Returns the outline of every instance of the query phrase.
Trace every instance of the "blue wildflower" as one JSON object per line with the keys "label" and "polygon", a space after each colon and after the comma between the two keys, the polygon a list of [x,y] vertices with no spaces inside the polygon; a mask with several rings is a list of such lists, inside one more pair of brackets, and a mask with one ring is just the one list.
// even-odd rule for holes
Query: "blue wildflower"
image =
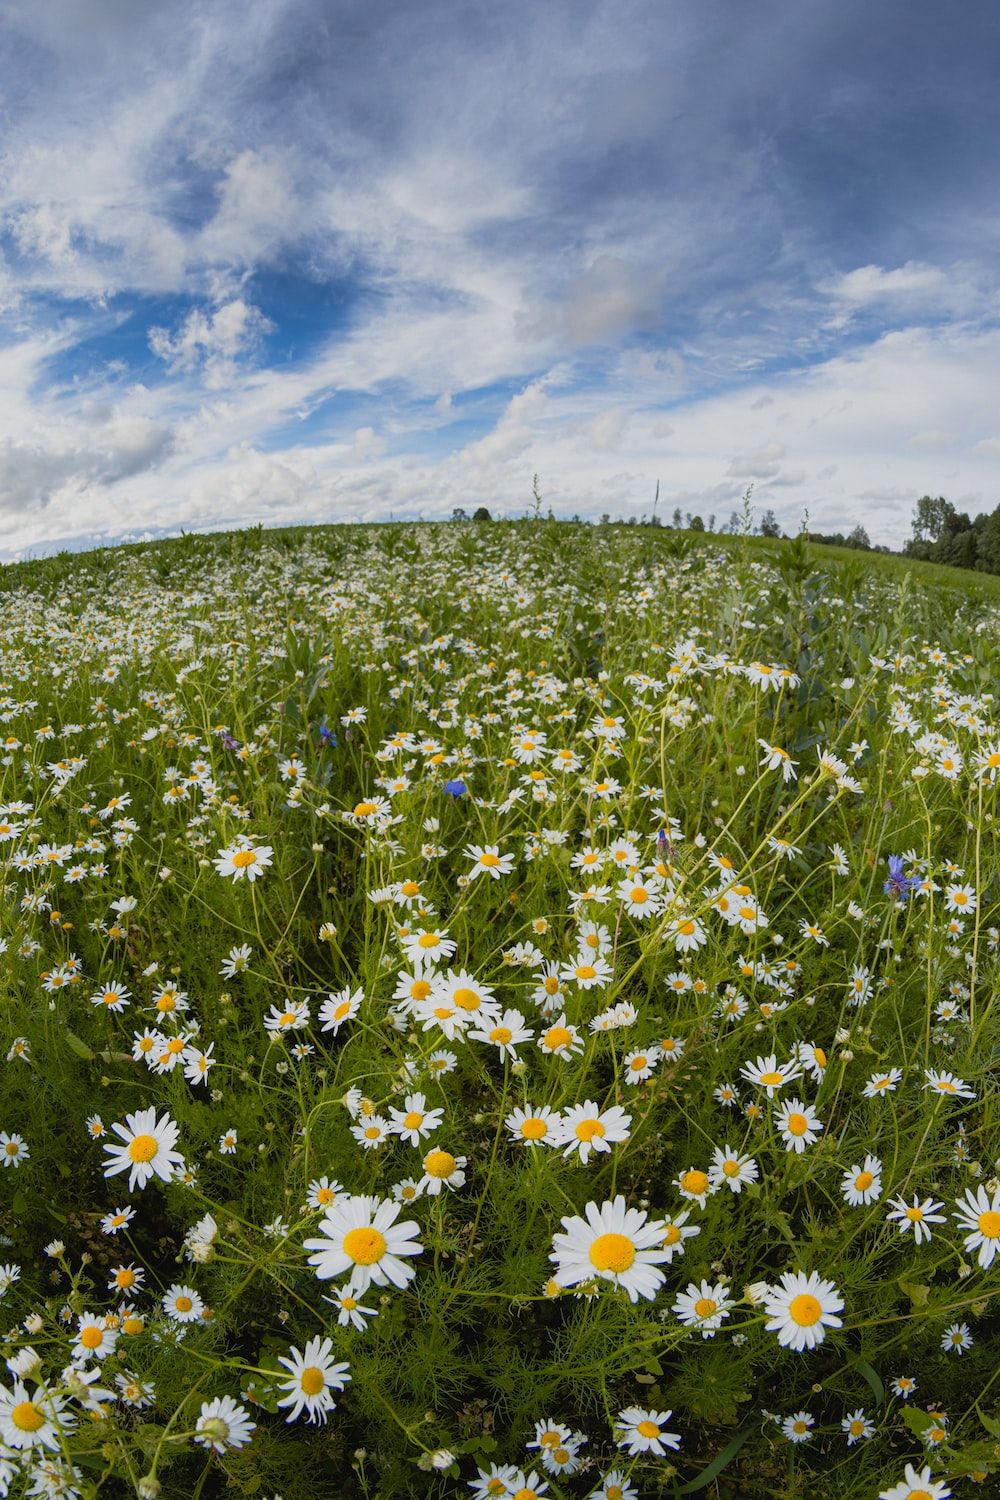
{"label": "blue wildflower", "polygon": [[888,858],[889,876],[884,885],[884,894],[891,895],[901,901],[905,901],[913,890],[919,886],[920,882],[919,878],[914,876],[907,876],[904,872],[904,861],[902,856],[890,855]]}
{"label": "blue wildflower", "polygon": [[461,780],[447,780],[444,784],[443,791],[448,795],[454,798],[458,798],[462,796],[466,793],[467,789],[466,783]]}
{"label": "blue wildflower", "polygon": [[336,734],[323,721],[318,727],[318,733],[323,744],[336,748],[338,743]]}

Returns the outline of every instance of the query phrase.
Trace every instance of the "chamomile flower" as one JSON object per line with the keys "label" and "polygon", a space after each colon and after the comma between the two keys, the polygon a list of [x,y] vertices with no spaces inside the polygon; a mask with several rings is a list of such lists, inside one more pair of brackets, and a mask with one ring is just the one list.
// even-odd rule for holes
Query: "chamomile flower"
{"label": "chamomile flower", "polygon": [[981,1268],[988,1269],[1000,1250],[1000,1188],[994,1188],[991,1195],[984,1186],[980,1185],[974,1190],[968,1189],[963,1198],[956,1200],[956,1211],[953,1216],[962,1229],[970,1231],[963,1240],[966,1251],[978,1250],[977,1259]]}
{"label": "chamomile flower", "polygon": [[524,1108],[515,1108],[505,1119],[505,1125],[514,1140],[525,1146],[547,1145],[552,1146],[558,1144],[558,1135],[559,1115],[550,1106],[544,1105],[534,1108],[529,1105]]}
{"label": "chamomile flower", "polygon": [[246,1446],[256,1428],[248,1410],[228,1395],[203,1403],[195,1427],[194,1441],[204,1447],[220,1454]]}
{"label": "chamomile flower", "polygon": [[537,1045],[544,1053],[567,1061],[575,1054],[582,1052],[584,1044],[582,1038],[574,1025],[568,1023],[564,1011],[556,1021],[538,1036]]}
{"label": "chamomile flower", "polygon": [[420,1093],[405,1096],[403,1110],[391,1106],[389,1111],[390,1119],[389,1130],[415,1147],[419,1146],[422,1139],[428,1136],[439,1127],[444,1113],[443,1108],[427,1108],[425,1095]]}
{"label": "chamomile flower", "polygon": [[616,1443],[634,1457],[648,1452],[664,1458],[668,1449],[678,1449],[680,1445],[680,1435],[666,1431],[666,1425],[670,1420],[672,1411],[663,1412],[632,1407],[619,1411],[615,1425],[620,1432]]}
{"label": "chamomile flower", "polygon": [[183,1324],[199,1320],[204,1312],[205,1306],[201,1297],[195,1289],[185,1285],[173,1284],[163,1296],[162,1303],[164,1313],[174,1322]]}
{"label": "chamomile flower", "polygon": [[902,1078],[902,1070],[898,1068],[891,1068],[871,1075],[862,1092],[864,1097],[873,1098],[894,1092]]}
{"label": "chamomile flower", "polygon": [[353,992],[346,988],[338,992],[329,994],[320,1007],[317,1018],[324,1023],[320,1029],[324,1032],[330,1031],[336,1034],[345,1023],[358,1014],[363,998],[363,991],[358,989]]}
{"label": "chamomile flower", "polygon": [[220,876],[238,881],[245,878],[251,885],[273,861],[273,847],[266,845],[253,845],[248,841],[241,841],[219,852],[214,861],[216,870]]}
{"label": "chamomile flower", "polygon": [[933,1480],[930,1468],[925,1466],[918,1471],[908,1463],[904,1470],[904,1479],[890,1489],[880,1491],[878,1500],[945,1500],[953,1494],[948,1484]]}
{"label": "chamomile flower", "polygon": [[854,1165],[844,1174],[841,1184],[841,1192],[846,1202],[853,1207],[864,1206],[876,1201],[881,1196],[882,1184],[881,1178],[882,1164],[877,1157],[867,1155],[862,1165]]}
{"label": "chamomile flower", "polygon": [[417,1272],[406,1260],[422,1253],[423,1245],[412,1236],[420,1227],[413,1221],[397,1222],[401,1205],[373,1197],[359,1196],[346,1198],[327,1209],[319,1225],[320,1235],[304,1241],[304,1249],[315,1252],[307,1257],[320,1280],[330,1279],[349,1271],[353,1290],[363,1294],[370,1285],[404,1287]]}
{"label": "chamomile flower", "polygon": [[785,1103],[775,1114],[775,1123],[785,1143],[787,1150],[801,1154],[807,1146],[814,1144],[823,1128],[823,1124],[810,1106],[797,1098],[793,1098]]}
{"label": "chamomile flower", "polygon": [[890,1207],[886,1217],[889,1222],[898,1221],[900,1235],[912,1231],[917,1246],[933,1237],[930,1225],[946,1223],[945,1216],[936,1213],[944,1204],[929,1197],[921,1201],[915,1193],[912,1204],[907,1204],[902,1197],[889,1200]]}
{"label": "chamomile flower", "polygon": [[517,1048],[519,1044],[533,1040],[534,1034],[525,1024],[525,1016],[517,1009],[506,1009],[500,1017],[485,1018],[480,1029],[473,1029],[468,1032],[470,1038],[496,1047],[502,1057],[512,1061],[517,1059]]}
{"label": "chamomile flower", "polygon": [[772,1054],[766,1057],[758,1056],[754,1063],[749,1063],[740,1068],[741,1075],[750,1082],[764,1088],[768,1099],[772,1098],[777,1091],[801,1075],[801,1066],[794,1061],[778,1066],[776,1055]]}
{"label": "chamomile flower", "polygon": [[329,1338],[312,1337],[302,1351],[292,1345],[287,1356],[277,1356],[277,1361],[289,1371],[289,1376],[279,1378],[278,1386],[285,1394],[276,1402],[279,1409],[288,1409],[287,1422],[295,1421],[305,1410],[309,1423],[325,1424],[328,1414],[336,1407],[335,1394],[339,1394],[351,1380],[347,1363],[337,1363],[332,1359],[333,1343]]}
{"label": "chamomile flower", "polygon": [[972,1347],[974,1342],[967,1323],[952,1323],[944,1330],[941,1341],[941,1347],[946,1352],[951,1352],[960,1356],[964,1351]]}
{"label": "chamomile flower", "polygon": [[655,1296],[665,1276],[657,1267],[669,1258],[662,1245],[663,1225],[658,1221],[648,1222],[646,1211],[628,1208],[622,1195],[599,1206],[593,1200],[585,1205],[584,1216],[562,1216],[563,1233],[555,1233],[550,1258],[554,1264],[554,1276],[561,1286],[570,1287],[599,1278],[624,1289],[632,1302]]}
{"label": "chamomile flower", "polygon": [[628,1140],[631,1116],[618,1106],[611,1106],[603,1111],[595,1101],[586,1100],[580,1104],[567,1107],[560,1118],[556,1143],[567,1158],[577,1152],[581,1163],[586,1164],[592,1152],[607,1153],[613,1144]]}
{"label": "chamomile flower", "polygon": [[112,1128],[122,1144],[110,1143],[104,1147],[107,1157],[104,1173],[106,1178],[129,1171],[129,1190],[143,1189],[154,1176],[170,1182],[176,1168],[183,1164],[183,1156],[175,1149],[180,1129],[166,1112],[158,1119],[154,1105],[144,1110],[126,1115],[125,1124],[115,1123]]}
{"label": "chamomile flower", "polygon": [[725,1185],[735,1194],[741,1193],[743,1186],[759,1179],[759,1166],[753,1158],[734,1149],[728,1143],[722,1148],[713,1148],[713,1160],[708,1172],[710,1183],[714,1189]]}
{"label": "chamomile flower", "polygon": [[12,1391],[0,1385],[0,1440],[8,1449],[25,1450],[40,1447],[56,1450],[60,1448],[62,1435],[75,1427],[75,1417],[65,1406],[65,1398],[48,1390],[45,1386],[39,1385],[30,1393],[22,1380],[15,1380]]}
{"label": "chamomile flower", "polygon": [[875,1427],[864,1411],[860,1408],[841,1419],[841,1428],[847,1438],[848,1448],[860,1441],[866,1440],[874,1435]]}
{"label": "chamomile flower", "polygon": [[672,1305],[672,1310],[684,1326],[699,1330],[705,1339],[713,1337],[734,1305],[728,1294],[728,1290],[722,1283],[710,1284],[703,1279],[700,1283],[689,1283],[685,1291],[677,1294]]}
{"label": "chamomile flower", "polygon": [[443,1148],[437,1147],[427,1153],[423,1159],[424,1174],[420,1182],[421,1190],[432,1196],[439,1196],[445,1186],[453,1191],[465,1184],[465,1174],[464,1170],[467,1160],[465,1156],[456,1156]]}
{"label": "chamomile flower", "polygon": [[814,1273],[787,1272],[782,1275],[778,1286],[767,1288],[764,1297],[767,1331],[777,1332],[779,1344],[799,1352],[815,1347],[825,1339],[827,1327],[840,1328],[843,1322],[837,1315],[844,1309],[844,1302],[833,1283]]}

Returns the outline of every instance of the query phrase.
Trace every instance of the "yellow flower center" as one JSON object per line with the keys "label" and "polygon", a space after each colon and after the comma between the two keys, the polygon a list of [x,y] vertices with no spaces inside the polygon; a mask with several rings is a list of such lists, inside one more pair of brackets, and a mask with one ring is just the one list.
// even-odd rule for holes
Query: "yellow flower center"
{"label": "yellow flower center", "polygon": [[323,1390],[326,1384],[323,1372],[318,1366],[306,1366],[300,1376],[300,1387],[305,1395],[314,1396]]}
{"label": "yellow flower center", "polygon": [[595,1137],[605,1137],[605,1128],[599,1119],[586,1119],[579,1122],[575,1128],[575,1133],[578,1139],[585,1142],[589,1141]]}
{"label": "yellow flower center", "polygon": [[475,990],[465,987],[461,987],[454,992],[453,999],[455,1005],[466,1011],[473,1011],[479,1008],[481,1004],[481,997]]}
{"label": "yellow flower center", "polygon": [[855,1179],[855,1188],[859,1191],[864,1191],[868,1189],[874,1181],[874,1174],[866,1170],[859,1173]]}
{"label": "yellow flower center", "polygon": [[795,1323],[801,1327],[810,1327],[818,1322],[822,1314],[822,1307],[820,1301],[812,1295],[805,1292],[793,1297],[789,1305],[789,1314]]}
{"label": "yellow flower center", "polygon": [[629,1064],[630,1068],[634,1071],[642,1071],[647,1065],[647,1059],[646,1055],[640,1055],[632,1059]]}
{"label": "yellow flower center", "polygon": [[376,804],[369,801],[362,801],[355,805],[353,811],[355,816],[360,818],[368,816],[376,810]]}
{"label": "yellow flower center", "polygon": [[157,1154],[159,1147],[156,1137],[150,1134],[139,1134],[133,1138],[128,1147],[128,1155],[134,1163],[142,1163],[151,1161]]}
{"label": "yellow flower center", "polygon": [[675,1224],[669,1224],[666,1229],[663,1240],[663,1245],[673,1245],[681,1241],[682,1237],[681,1230]]}
{"label": "yellow flower center", "polygon": [[94,1325],[88,1325],[81,1331],[79,1336],[81,1344],[86,1348],[92,1350],[98,1348],[103,1341],[103,1333],[101,1329]]}
{"label": "yellow flower center", "polygon": [[424,1118],[423,1113],[418,1111],[409,1111],[404,1118],[404,1124],[407,1129],[415,1129],[419,1127]]}
{"label": "yellow flower center", "polygon": [[649,893],[646,887],[637,886],[632,888],[630,895],[633,904],[644,904],[649,898]]}
{"label": "yellow flower center", "polygon": [[636,1254],[635,1246],[627,1236],[619,1233],[609,1232],[598,1236],[589,1247],[589,1259],[597,1271],[626,1272],[633,1264]]}
{"label": "yellow flower center", "polygon": [[923,1218],[923,1210],[918,1206],[914,1206],[906,1208],[906,1217],[912,1222],[920,1222]]}
{"label": "yellow flower center", "polygon": [[316,1200],[318,1204],[327,1204],[333,1202],[335,1198],[333,1190],[327,1187],[321,1187],[316,1194]]}
{"label": "yellow flower center", "polygon": [[722,1163],[722,1170],[725,1176],[731,1178],[738,1177],[740,1168],[738,1160],[733,1159],[728,1159]]}
{"label": "yellow flower center", "polygon": [[985,1238],[990,1239],[1000,1238],[1000,1212],[993,1210],[987,1210],[978,1216],[978,1226],[981,1233]]}
{"label": "yellow flower center", "polygon": [[659,1437],[660,1429],[658,1424],[648,1419],[643,1419],[637,1425],[636,1431],[642,1436],[651,1439]]}
{"label": "yellow flower center", "polygon": [[491,868],[498,866],[500,863],[500,858],[496,855],[485,851],[480,857],[480,862],[484,867]]}
{"label": "yellow flower center", "polygon": [[45,1423],[45,1417],[35,1404],[29,1401],[24,1401],[14,1406],[11,1412],[11,1419],[15,1427],[22,1431],[29,1432],[37,1431]]}
{"label": "yellow flower center", "polygon": [[418,883],[411,880],[407,880],[401,884],[401,894],[407,897],[413,897],[420,893],[420,887]]}
{"label": "yellow flower center", "polygon": [[688,919],[679,924],[678,931],[681,935],[688,936],[694,933],[695,929],[695,924],[693,920]]}
{"label": "yellow flower center", "polygon": [[548,975],[544,981],[544,988],[547,994],[552,995],[558,993],[560,987],[558,978],[553,975]]}
{"label": "yellow flower center", "polygon": [[586,964],[576,966],[575,973],[577,980],[588,980],[596,977],[596,970],[593,966]]}
{"label": "yellow flower center", "polygon": [[761,1084],[771,1086],[780,1084],[784,1081],[783,1074],[779,1071],[766,1072],[761,1074],[760,1079]]}
{"label": "yellow flower center", "polygon": [[428,950],[433,948],[439,945],[441,940],[437,934],[430,932],[426,932],[421,934],[418,940],[418,946],[423,949]]}
{"label": "yellow flower center", "polygon": [[697,1196],[705,1193],[709,1185],[709,1180],[706,1173],[697,1169],[693,1169],[681,1174],[680,1185],[684,1191]]}
{"label": "yellow flower center", "polygon": [[364,1134],[367,1139],[378,1139],[381,1133],[381,1128],[375,1124],[364,1129]]}
{"label": "yellow flower center", "polygon": [[233,855],[232,862],[235,868],[243,869],[256,863],[257,859],[256,853],[251,848],[239,851]]}
{"label": "yellow flower center", "polygon": [[538,1140],[546,1135],[548,1128],[544,1119],[537,1117],[532,1117],[523,1121],[520,1127],[520,1131],[523,1137],[529,1140]]}
{"label": "yellow flower center", "polygon": [[193,1304],[193,1299],[185,1294],[180,1294],[175,1299],[175,1310],[182,1312],[188,1312],[192,1310]]}
{"label": "yellow flower center", "polygon": [[716,1312],[717,1308],[717,1304],[714,1299],[707,1297],[702,1297],[697,1300],[694,1305],[694,1310],[699,1318],[705,1318],[710,1316]]}
{"label": "yellow flower center", "polygon": [[374,1265],[386,1253],[387,1243],[383,1235],[372,1226],[361,1226],[348,1231],[342,1243],[343,1252],[357,1265]]}
{"label": "yellow flower center", "polygon": [[806,1133],[808,1129],[808,1121],[805,1115],[797,1112],[791,1112],[787,1119],[787,1128],[790,1134],[796,1136],[800,1136]]}
{"label": "yellow flower center", "polygon": [[430,1176],[441,1179],[447,1179],[456,1169],[456,1160],[452,1154],[443,1150],[434,1150],[428,1154],[424,1161],[424,1169]]}
{"label": "yellow flower center", "polygon": [[137,1316],[130,1316],[125,1319],[122,1325],[123,1330],[126,1335],[133,1336],[142,1332],[144,1327],[144,1323],[142,1318]]}
{"label": "yellow flower center", "polygon": [[501,1025],[495,1027],[490,1031],[489,1036],[491,1041],[498,1044],[507,1044],[511,1042],[513,1035],[512,1029]]}
{"label": "yellow flower center", "polygon": [[554,1026],[545,1033],[545,1044],[551,1050],[557,1050],[571,1043],[572,1035],[567,1028],[560,1026]]}
{"label": "yellow flower center", "polygon": [[431,986],[429,982],[425,980],[419,979],[414,981],[410,988],[410,993],[412,998],[419,1001],[427,998],[431,992]]}

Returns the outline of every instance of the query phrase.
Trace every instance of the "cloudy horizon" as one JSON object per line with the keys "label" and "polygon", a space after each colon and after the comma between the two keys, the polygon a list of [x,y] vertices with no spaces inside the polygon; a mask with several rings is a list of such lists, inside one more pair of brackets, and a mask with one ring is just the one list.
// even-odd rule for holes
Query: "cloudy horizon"
{"label": "cloudy horizon", "polygon": [[521,515],[531,504],[532,475],[557,515],[630,517],[682,508],[725,523],[748,484],[788,531],[866,528],[874,543],[902,544],[920,494],[942,494],[971,515],[1000,504],[1000,191],[994,165],[1000,144],[1000,12],[986,0],[961,6],[821,0],[814,5],[558,0],[545,7],[444,0],[414,5],[296,0],[167,0],[153,10],[118,0],[10,0],[0,20],[0,70],[5,100],[0,188],[0,559],[148,531],[446,516],[457,506]]}

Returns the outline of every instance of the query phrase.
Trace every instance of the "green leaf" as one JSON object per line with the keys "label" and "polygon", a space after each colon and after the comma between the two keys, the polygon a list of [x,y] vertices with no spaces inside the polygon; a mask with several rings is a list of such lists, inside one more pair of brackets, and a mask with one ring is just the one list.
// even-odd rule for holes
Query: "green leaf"
{"label": "green leaf", "polygon": [[905,1425],[916,1437],[921,1437],[926,1430],[935,1423],[935,1419],[926,1412],[916,1408],[904,1407],[900,1414]]}
{"label": "green leaf", "polygon": [[696,1478],[674,1490],[674,1495],[686,1495],[695,1493],[707,1487],[732,1460],[751,1435],[750,1429],[746,1429],[735,1437],[701,1472]]}
{"label": "green leaf", "polygon": [[930,1289],[929,1285],[909,1282],[901,1280],[897,1283],[901,1290],[909,1297],[913,1307],[923,1307],[927,1305]]}
{"label": "green leaf", "polygon": [[1000,1438],[1000,1420],[986,1417],[979,1406],[977,1405],[976,1410],[986,1430],[994,1437]]}
{"label": "green leaf", "polygon": [[63,1035],[67,1044],[76,1055],[87,1061],[92,1061],[95,1055],[90,1047],[74,1033],[67,1028],[63,1028]]}
{"label": "green leaf", "polygon": [[885,1399],[885,1390],[882,1381],[872,1366],[862,1359],[854,1361],[854,1366],[863,1377],[871,1389],[876,1401],[881,1404]]}

